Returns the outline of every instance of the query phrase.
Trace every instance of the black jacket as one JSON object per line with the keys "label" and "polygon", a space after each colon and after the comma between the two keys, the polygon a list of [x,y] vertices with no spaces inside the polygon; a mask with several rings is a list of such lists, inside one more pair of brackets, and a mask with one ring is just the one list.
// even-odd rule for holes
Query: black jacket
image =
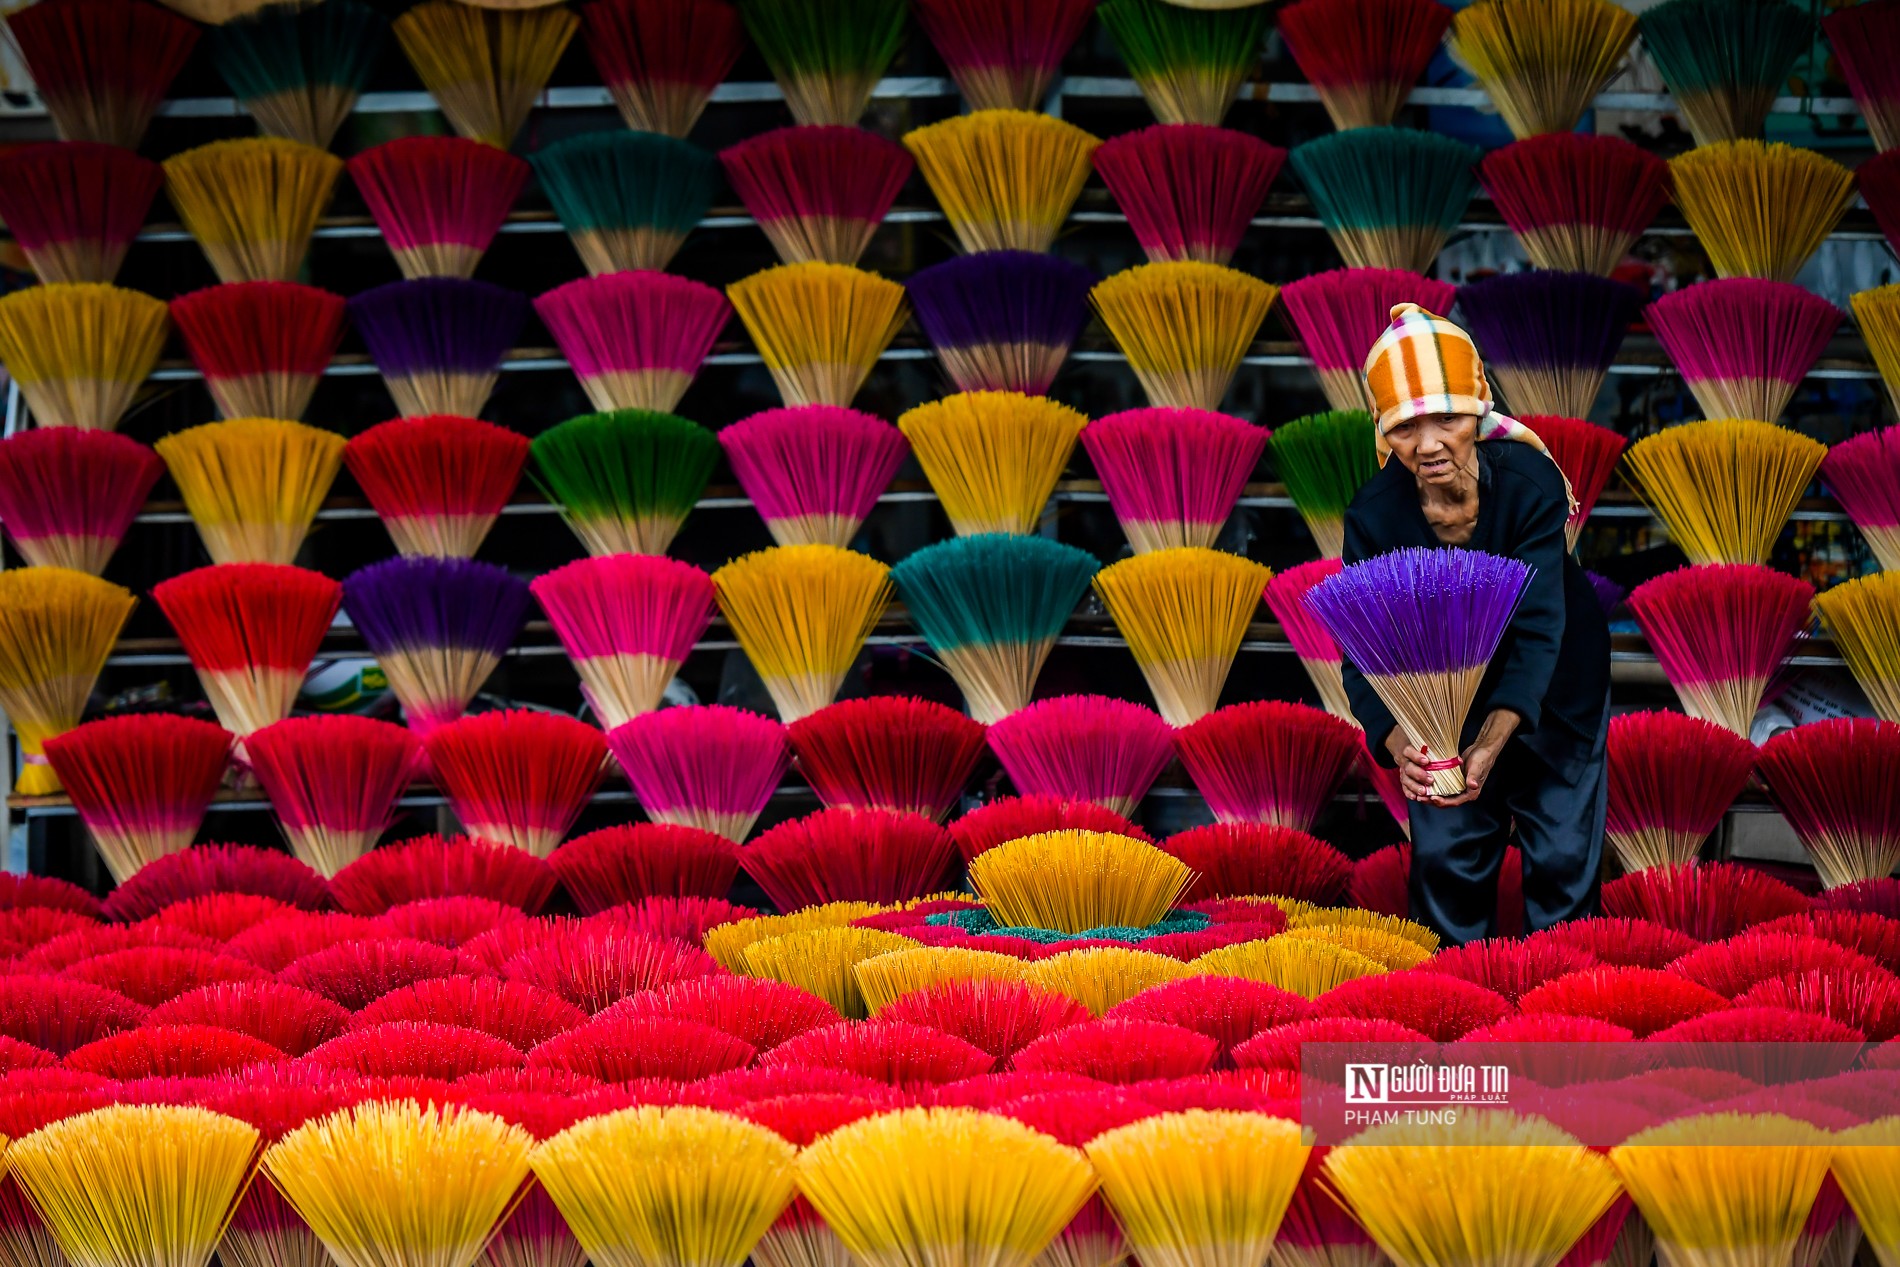
{"label": "black jacket", "polygon": [[[1609,677],[1609,637],[1606,618],[1582,567],[1567,553],[1565,537],[1567,506],[1562,478],[1551,459],[1519,441],[1493,440],[1477,444],[1480,483],[1478,518],[1471,538],[1465,547],[1448,547],[1438,540],[1419,505],[1417,480],[1398,460],[1392,460],[1358,492],[1346,514],[1344,562],[1349,564],[1403,547],[1467,548],[1519,559],[1535,569],[1530,584],[1480,685],[1462,737],[1462,747],[1471,744],[1489,711],[1505,707],[1523,718],[1515,735],[1559,775],[1574,780],[1588,758],[1606,712]],[[1390,766],[1393,760],[1381,741],[1397,722],[1349,660],[1342,664],[1345,687],[1377,759]]]}

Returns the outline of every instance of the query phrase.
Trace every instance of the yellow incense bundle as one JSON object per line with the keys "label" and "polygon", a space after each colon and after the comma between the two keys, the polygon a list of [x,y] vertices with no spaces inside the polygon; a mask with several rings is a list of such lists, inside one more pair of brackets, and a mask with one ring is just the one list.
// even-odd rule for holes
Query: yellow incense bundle
{"label": "yellow incense bundle", "polygon": [[1594,97],[1615,72],[1635,35],[1636,15],[1609,0],[1478,0],[1454,15],[1449,34],[1450,50],[1481,84],[1517,140],[1540,134],[1573,131]]}
{"label": "yellow incense bundle", "polygon": [[14,789],[22,795],[47,795],[59,791],[61,784],[43,754],[44,741],[78,725],[94,684],[136,600],[129,590],[88,574],[56,568],[30,567],[0,571],[0,708],[18,735],[24,765]]}
{"label": "yellow incense bundle", "polygon": [[965,392],[913,408],[900,417],[897,424],[914,451],[958,536],[989,533],[1026,534],[1032,533],[1088,419],[1078,411],[1045,397],[1000,391]]}
{"label": "yellow incense bundle", "polygon": [[913,130],[903,137],[965,252],[1001,250],[1048,251],[1091,172],[1090,158],[1100,141],[1080,128],[1042,113],[1008,109],[978,111]]}
{"label": "yellow incense bundle", "polygon": [[1119,946],[1095,946],[1059,953],[1027,965],[1022,980],[1075,1000],[1095,1016],[1102,1016],[1116,1005],[1152,987],[1199,974],[1186,963],[1160,954]]}
{"label": "yellow incense bundle", "polygon": [[506,149],[511,145],[580,23],[565,6],[499,11],[442,0],[425,0],[397,17],[391,26],[403,52],[458,135]]}
{"label": "yellow incense bundle", "polygon": [[1795,432],[1761,421],[1727,419],[1690,422],[1669,427],[1632,445],[1623,457],[1637,492],[1667,528],[1671,538],[1693,563],[1766,563],[1777,537],[1826,455],[1826,446]]}
{"label": "yellow incense bundle", "polygon": [[1144,928],[1161,920],[1196,877],[1179,859],[1144,841],[1107,832],[1058,830],[1025,837],[985,851],[969,863],[970,882],[1002,926],[1050,929],[1071,934],[1102,927]]}
{"label": "yellow incense bundle", "polygon": [[1745,277],[1790,282],[1830,233],[1855,198],[1851,171],[1814,151],[1779,143],[1741,140],[1697,147],[1669,161],[1675,199],[1720,278]]}
{"label": "yellow incense bundle", "polygon": [[903,286],[877,275],[845,264],[816,263],[780,264],[728,286],[728,297],[753,340],[787,405],[825,404],[848,407],[877,360],[908,317]]}
{"label": "yellow incense bundle", "polygon": [[873,957],[912,947],[917,943],[885,930],[845,926],[812,928],[763,939],[747,945],[742,952],[744,975],[765,978],[797,986],[826,1000],[845,1017],[862,1019],[870,1012],[854,970],[856,965]]}
{"label": "yellow incense bundle", "polygon": [[789,724],[831,703],[845,676],[891,599],[890,568],[866,555],[828,545],[779,546],[741,556],[712,573],[718,603],[749,661],[764,681],[783,722]]}
{"label": "yellow incense bundle", "polygon": [[248,418],[201,425],[161,438],[154,446],[177,483],[186,506],[214,563],[293,563],[340,466],[345,440],[334,433],[287,420]]}
{"label": "yellow incense bundle", "polygon": [[[1849,297],[1855,324],[1860,330],[1896,412],[1900,414],[1900,282],[1855,293]],[[0,301],[1,308],[14,297]]]}
{"label": "yellow incense bundle", "polygon": [[1281,898],[1275,902],[1287,915],[1289,930],[1328,929],[1360,929],[1372,931],[1409,941],[1430,955],[1440,948],[1440,936],[1426,926],[1410,920],[1356,907],[1319,907],[1303,901]]}
{"label": "yellow incense bundle", "polygon": [[1138,266],[1113,275],[1092,288],[1090,299],[1154,406],[1217,410],[1279,288],[1228,267],[1194,261],[1172,261]]}
{"label": "yellow incense bundle", "polygon": [[1024,961],[1001,953],[950,946],[914,946],[882,954],[856,963],[853,969],[860,991],[869,1011],[875,1014],[907,994],[955,982],[988,981],[1015,981],[1024,975]]}
{"label": "yellow incense bundle", "polygon": [[1163,718],[1176,728],[1192,724],[1216,709],[1229,671],[1271,575],[1270,569],[1234,554],[1196,547],[1182,547],[1133,556],[1102,569],[1092,582],[1148,682]]}
{"label": "yellow incense bundle", "polygon": [[1900,1116],[1889,1115],[1837,1133],[1831,1170],[1865,1233],[1865,1242],[1882,1267],[1900,1265]]}
{"label": "yellow incense bundle", "polygon": [[1816,597],[1814,607],[1880,719],[1900,723],[1900,572],[1875,573],[1833,587]]}
{"label": "yellow incense bundle", "polygon": [[1263,941],[1247,942],[1219,948],[1195,959],[1188,965],[1193,975],[1234,976],[1267,983],[1312,1000],[1349,980],[1386,973],[1387,969],[1377,962],[1354,951],[1327,943],[1282,936]]}
{"label": "yellow incense bundle", "polygon": [[729,972],[742,973],[745,969],[744,951],[748,946],[764,940],[811,929],[843,927],[862,917],[888,909],[873,903],[841,901],[803,909],[783,915],[756,916],[718,925],[706,932],[702,947]]}
{"label": "yellow incense bundle", "polygon": [[302,267],[317,221],[329,201],[343,166],[342,160],[324,150],[281,138],[262,137],[214,142],[176,155],[164,162],[166,191],[188,232],[198,242],[222,282],[273,280],[293,281]]}
{"label": "yellow incense bundle", "polygon": [[100,283],[56,283],[25,288],[0,298],[0,362],[18,386],[37,425],[66,426],[112,431],[157,361],[170,327],[167,305],[140,292]]}

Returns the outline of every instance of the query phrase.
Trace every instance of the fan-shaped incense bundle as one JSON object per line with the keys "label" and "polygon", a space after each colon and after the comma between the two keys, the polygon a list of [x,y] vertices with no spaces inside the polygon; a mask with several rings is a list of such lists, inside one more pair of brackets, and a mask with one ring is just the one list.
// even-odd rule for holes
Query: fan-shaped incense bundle
{"label": "fan-shaped incense bundle", "polygon": [[1814,591],[1806,582],[1755,564],[1718,564],[1680,569],[1645,583],[1631,593],[1628,602],[1686,712],[1747,738],[1757,709],[1797,635],[1807,624]]}
{"label": "fan-shaped incense bundle", "polygon": [[869,1012],[852,969],[862,960],[915,946],[908,939],[882,930],[839,926],[833,911],[846,918],[882,909],[869,903],[833,903],[782,918],[801,926],[773,932],[742,947],[739,969],[747,975],[782,982],[818,995],[848,1018],[863,1019]]}
{"label": "fan-shaped incense bundle", "polygon": [[1093,162],[1128,221],[1150,262],[1196,260],[1219,265],[1228,264],[1286,159],[1285,151],[1240,131],[1198,125],[1157,125],[1105,141],[1094,153]]}
{"label": "fan-shaped incense bundle", "polygon": [[940,885],[956,856],[954,846],[941,828],[923,814],[839,807],[779,824],[752,841],[742,852],[741,864],[776,907],[792,910],[829,901],[904,901],[919,897]]}
{"label": "fan-shaped incense bundle", "polygon": [[685,393],[732,312],[723,294],[711,286],[662,273],[643,271],[582,278],[544,293],[533,302],[537,313],[553,335],[591,402],[601,411],[628,409],[671,411]]}
{"label": "fan-shaped incense bundle", "polygon": [[508,150],[580,23],[564,6],[506,10],[484,9],[443,0],[425,0],[396,17],[391,27],[406,57],[457,135]]}
{"label": "fan-shaped incense bundle", "polygon": [[714,600],[710,579],[696,567],[659,556],[617,553],[577,561],[536,578],[530,584],[581,678],[582,694],[608,731],[658,707],[664,691],[710,621]]}
{"label": "fan-shaped incense bundle", "polygon": [[1305,606],[1304,597],[1311,588],[1341,570],[1338,558],[1324,558],[1276,572],[1266,587],[1264,598],[1312,681],[1324,708],[1335,716],[1356,723],[1341,680],[1339,647],[1327,630]]}
{"label": "fan-shaped incense bundle", "polygon": [[1891,1115],[1837,1132],[1831,1162],[1831,1175],[1837,1182],[1865,1234],[1865,1245],[1878,1261],[1892,1262],[1900,1244],[1900,1229],[1895,1226],[1894,1212],[1900,1209],[1900,1178],[1896,1177],[1893,1148],[1900,1140],[1900,1123]]}
{"label": "fan-shaped incense bundle", "polygon": [[1087,298],[1095,277],[1084,267],[1046,254],[1020,251],[987,252],[956,257],[913,274],[905,283],[921,329],[934,348],[943,371],[960,391],[1016,391],[1044,396],[1089,317]]}
{"label": "fan-shaped incense bundle", "polygon": [[1464,213],[1478,185],[1473,169],[1480,156],[1476,148],[1442,135],[1395,128],[1361,128],[1316,139],[1295,147],[1289,158],[1331,239],[1348,265],[1425,272]]}
{"label": "fan-shaped incense bundle", "polygon": [[1588,418],[1609,366],[1640,309],[1640,298],[1630,286],[1591,274],[1535,271],[1500,275],[1466,285],[1459,292],[1459,306],[1484,353],[1486,367],[1513,413]]}
{"label": "fan-shaped incense bundle", "polygon": [[305,9],[270,7],[209,29],[209,45],[214,64],[264,134],[281,137],[326,150],[353,108],[382,50],[388,24],[371,6],[350,0],[332,4],[327,3]]}
{"label": "fan-shaped incense bundle", "polygon": [[77,725],[93,685],[135,601],[129,590],[88,575],[57,568],[32,567],[0,571],[0,706],[18,734],[23,766],[14,789],[23,795],[45,795],[59,790],[59,781],[42,756],[42,742]]}
{"label": "fan-shaped incense bundle", "polygon": [[1889,876],[1900,862],[1900,785],[1892,776],[1896,754],[1900,752],[1900,727],[1889,721],[1840,717],[1803,725],[1777,734],[1759,749],[1759,766],[1772,795],[1807,850],[1825,886],[1832,888]]}
{"label": "fan-shaped incense bundle", "polygon": [[1255,69],[1268,23],[1268,12],[1255,5],[1220,11],[1205,11],[1160,0],[1103,0],[1096,10],[1130,74],[1157,119],[1165,124],[1194,123],[1218,127],[1248,75]]}
{"label": "fan-shaped incense bundle", "polygon": [[[951,707],[918,697],[878,696],[836,703],[788,727],[801,774],[827,807],[921,815],[940,822],[958,802],[984,748],[984,726]],[[864,900],[900,900],[852,894]]]}
{"label": "fan-shaped incense bundle", "polygon": [[1151,552],[1120,561],[1098,572],[1093,583],[1153,692],[1163,717],[1173,726],[1190,725],[1214,709],[1271,571],[1237,555],[1191,547]]}
{"label": "fan-shaped incense bundle", "polygon": [[473,558],[514,490],[529,452],[529,440],[504,428],[469,418],[439,416],[396,419],[373,426],[347,442],[342,457],[402,555]]}
{"label": "fan-shaped incense bundle", "polygon": [[1765,422],[1727,419],[1684,423],[1634,443],[1624,457],[1634,485],[1692,563],[1765,563],[1781,530],[1827,452],[1825,446],[1809,438]]}
{"label": "fan-shaped incense bundle", "polygon": [[920,0],[912,6],[916,19],[947,66],[971,110],[1039,110],[1064,57],[1085,28],[1095,5],[1094,0]]}
{"label": "fan-shaped incense bundle", "polygon": [[64,427],[44,427],[18,432],[0,442],[0,523],[28,565],[65,568],[94,575],[102,573],[164,467],[150,448],[115,433]]}
{"label": "fan-shaped incense bundle", "polygon": [[1344,515],[1358,489],[1378,471],[1374,424],[1370,413],[1356,409],[1311,415],[1284,424],[1273,432],[1269,441],[1274,466],[1324,558],[1339,558],[1343,551]]}
{"label": "fan-shaped incense bundle", "polygon": [[1312,84],[1338,130],[1388,126],[1439,48],[1453,13],[1435,0],[1301,0],[1282,9],[1277,16],[1278,31],[1305,78]]}
{"label": "fan-shaped incense bundle", "polygon": [[1085,428],[1080,437],[1126,536],[1137,553],[1187,546],[1212,547],[1268,442],[1268,431],[1227,415],[1197,410],[1144,409],[1127,411],[1098,419]]}
{"label": "fan-shaped incense bundle", "polygon": [[[856,964],[854,971],[872,1014],[882,1020],[906,1020],[923,1025],[928,1023],[903,1014],[914,1010],[924,1000],[911,1000],[911,1006],[894,1015],[885,1015],[888,1010],[916,993],[940,991],[946,986],[998,983],[1019,984],[1023,973],[1023,961],[995,952],[947,946],[919,946],[883,954]],[[1069,1009],[1080,1010],[1067,1000],[1060,1001]],[[1076,1021],[1087,1018],[1085,1012]]]}
{"label": "fan-shaped incense bundle", "polygon": [[429,762],[454,814],[472,836],[546,858],[567,834],[596,789],[608,753],[600,731],[565,715],[526,709],[504,709],[456,719],[432,730],[423,740]]}
{"label": "fan-shaped incense bundle", "polygon": [[649,820],[698,828],[738,842],[744,839],[769,800],[791,760],[786,727],[769,718],[722,704],[664,709],[640,715],[609,733],[608,746],[624,770]]}
{"label": "fan-shaped incense bundle", "polygon": [[793,722],[829,704],[867,637],[881,617],[890,597],[889,567],[866,556],[826,545],[776,547],[739,557],[712,574],[720,607],[747,657],[764,682],[784,722]]}
{"label": "fan-shaped incense bundle", "polygon": [[958,536],[988,533],[1025,533],[1032,532],[1087,420],[1081,413],[1047,398],[1014,392],[970,392],[952,396],[909,410],[896,423],[910,444]]}
{"label": "fan-shaped incense bundle", "polygon": [[690,133],[715,87],[723,80],[744,47],[744,36],[738,12],[728,0],[612,0],[583,8],[584,44],[629,129],[683,138]]}
{"label": "fan-shaped incense bundle", "polygon": [[1889,571],[1900,570],[1900,429],[1889,428],[1853,437],[1830,448],[1820,468],[1821,479],[1855,523],[1880,566]]}
{"label": "fan-shaped incense bundle", "polygon": [[1804,289],[1788,283],[1734,277],[1687,286],[1658,298],[1646,309],[1646,319],[1706,415],[1776,421],[1838,327],[1844,315],[1834,305]]}
{"label": "fan-shaped incense bundle", "polygon": [[891,572],[909,618],[961,689],[973,718],[991,725],[1028,705],[1044,662],[1098,567],[1088,553],[1037,536],[982,534],[936,543],[906,557]]}
{"label": "fan-shaped incense bundle", "polygon": [[1081,1004],[1097,1017],[1150,988],[1197,975],[1195,969],[1166,956],[1119,945],[1092,945],[1082,949],[1061,951],[1028,966],[1023,979],[1029,984],[1057,992]]}
{"label": "fan-shaped incense bundle", "polygon": [[1103,831],[1140,838],[1146,835],[1123,816],[1090,801],[1066,799],[1059,796],[1000,796],[977,808],[968,811],[952,822],[948,828],[965,861],[1008,841],[1051,830],[1074,829]]}
{"label": "fan-shaped incense bundle", "polygon": [[1636,16],[1608,0],[1481,0],[1453,17],[1449,38],[1451,52],[1479,82],[1516,138],[1573,131],[1583,113],[1620,64],[1636,32]]}
{"label": "fan-shaped incense bundle", "polygon": [[1061,695],[1035,702],[992,722],[989,736],[991,748],[1018,789],[1026,794],[1093,803],[1123,816],[1130,815],[1173,756],[1170,729],[1155,712],[1135,703],[1098,695]]}
{"label": "fan-shaped incense bundle", "polygon": [[1138,266],[1114,275],[1096,285],[1089,296],[1153,406],[1217,410],[1277,292],[1276,287],[1235,270],[1191,260]]}
{"label": "fan-shaped incense bundle", "polygon": [[1638,22],[1644,48],[1656,65],[1697,146],[1759,137],[1774,99],[1781,90],[1803,48],[1811,47],[1816,34],[1814,18],[1792,4],[1766,0],[1735,4],[1714,0],[1672,0],[1643,12]]}
{"label": "fan-shaped incense bundle", "polygon": [[1048,929],[1074,934],[1105,927],[1144,928],[1161,920],[1194,878],[1187,866],[1149,843],[1110,834],[1059,830],[1015,841],[984,852],[969,864],[971,883],[1001,925]]}
{"label": "fan-shaped incense bundle", "polygon": [[834,126],[778,129],[751,137],[719,152],[727,178],[784,263],[821,262],[856,265],[915,166],[905,147],[859,127]]}
{"label": "fan-shaped incense bundle", "polygon": [[294,280],[304,261],[317,220],[328,203],[343,165],[340,159],[316,147],[274,136],[212,142],[164,160],[166,190],[188,232],[199,244],[221,281]]}
{"label": "fan-shaped incense bundle", "polygon": [[855,126],[869,103],[873,91],[901,44],[905,22],[905,7],[900,0],[743,0],[739,7],[747,29],[781,89],[796,124]]}
{"label": "fan-shaped incense bundle", "polygon": [[1530,137],[1488,153],[1479,167],[1482,181],[1498,210],[1536,268],[1611,276],[1638,237],[1646,231],[1670,196],[1667,163],[1617,136],[1560,132]]}
{"label": "fan-shaped incense bundle", "polygon": [[1456,297],[1456,287],[1408,271],[1372,268],[1347,268],[1307,275],[1283,286],[1279,296],[1286,321],[1310,358],[1326,399],[1335,411],[1364,410],[1367,404],[1363,367],[1368,351],[1389,322],[1390,308],[1409,301],[1437,314],[1450,311]]}
{"label": "fan-shaped incense bundle", "polygon": [[576,417],[539,434],[530,445],[540,482],[563,508],[568,523],[592,555],[663,554],[699,498],[718,460],[719,444],[703,427],[670,414],[631,409]]}
{"label": "fan-shaped incense bundle", "polygon": [[952,229],[966,252],[997,250],[1048,251],[1090,172],[1090,157],[1100,142],[1081,129],[1048,115],[1018,110],[989,110],[947,120],[908,132],[903,139],[939,202]]}
{"label": "fan-shaped incense bundle", "polygon": [[232,735],[207,722],[166,714],[135,714],[99,719],[45,741],[46,757],[72,800],[100,856],[117,883],[123,883],[145,865],[189,847],[222,780],[232,750]]}
{"label": "fan-shaped incense bundle", "polygon": [[535,154],[533,162],[538,178],[585,267],[594,275],[634,270],[663,270],[710,206],[719,165],[710,153],[685,141],[646,132],[589,132],[557,143]]}
{"label": "fan-shaped incense bundle", "polygon": [[1884,572],[1833,586],[1815,600],[1815,609],[1878,716],[1890,722],[1900,722],[1900,574]]}
{"label": "fan-shaped incense bundle", "polygon": [[198,29],[172,12],[130,0],[59,0],[28,12],[25,6],[5,17],[11,43],[18,49],[60,140],[96,142],[136,150],[175,75],[181,70],[198,40]]}
{"label": "fan-shaped incense bundle", "polygon": [[287,420],[243,418],[201,425],[163,437],[154,446],[177,485],[213,563],[293,563],[340,466],[344,439],[334,433]]}
{"label": "fan-shaped incense bundle", "polygon": [[842,265],[812,263],[784,265],[762,271],[729,286],[727,293],[787,405],[829,404],[846,408],[906,318],[903,287],[875,274]]}
{"label": "fan-shaped incense bundle", "polygon": [[722,429],[717,437],[743,489],[757,507],[776,544],[812,544],[848,546],[909,452],[903,434],[889,423],[860,411],[821,405],[762,411]]}
{"label": "fan-shaped incense bundle", "polygon": [[1607,427],[1570,417],[1526,414],[1519,419],[1544,442],[1569,484],[1577,508],[1566,521],[1567,546],[1573,551],[1594,506],[1608,482],[1627,443],[1621,435]]}
{"label": "fan-shaped incense bundle", "polygon": [[[1357,725],[1304,704],[1275,701],[1254,701],[1224,707],[1175,733],[1175,749],[1187,772],[1220,823],[1267,823],[1307,832],[1348,774],[1358,765],[1366,745]],[[1267,891],[1294,897],[1278,887]]]}
{"label": "fan-shaped incense bundle", "polygon": [[213,286],[181,296],[171,301],[170,314],[222,417],[301,418],[342,337],[347,303],[340,295],[292,282],[262,281]]}
{"label": "fan-shaped incense bundle", "polygon": [[1465,718],[1480,681],[1531,577],[1528,565],[1470,550],[1399,550],[1349,567],[1310,590],[1305,601],[1390,710],[1412,744],[1432,756],[1434,792],[1440,796],[1457,796],[1465,786],[1459,754]]}
{"label": "fan-shaped incense bundle", "polygon": [[283,721],[246,737],[246,757],[273,808],[293,854],[323,876],[333,876],[370,850],[390,823],[397,801],[423,766],[422,747],[406,728],[351,715],[319,715]]}
{"label": "fan-shaped incense bundle", "polygon": [[142,293],[99,283],[46,284],[15,291],[0,299],[0,359],[39,425],[113,430],[156,362],[169,328],[165,304]]}
{"label": "fan-shaped incense bundle", "polygon": [[1718,275],[1791,282],[1853,202],[1853,175],[1838,163],[1810,150],[1748,140],[1704,145],[1670,160],[1674,197]]}
{"label": "fan-shaped incense bundle", "polygon": [[493,390],[502,360],[520,334],[529,303],[520,293],[485,282],[449,277],[435,277],[392,283],[359,293],[349,300],[349,311],[402,417],[444,414],[477,418]]}
{"label": "fan-shaped incense bundle", "polygon": [[1889,0],[1877,0],[1873,3],[1832,10],[1822,20],[1823,30],[1878,151],[1884,152],[1900,147],[1900,81],[1896,81],[1892,64],[1881,53],[1891,42],[1897,29],[1896,18],[1900,14]]}
{"label": "fan-shaped incense bundle", "polygon": [[1857,189],[1889,245],[1900,239],[1900,156],[1891,151],[1884,151],[1863,162],[1853,170]]}
{"label": "fan-shaped incense bundle", "polygon": [[27,146],[0,158],[0,216],[43,283],[112,283],[163,181],[162,167],[127,150],[95,142],[68,142]]}
{"label": "fan-shaped incense bundle", "polygon": [[1607,840],[1625,872],[1695,862],[1705,841],[1742,790],[1754,765],[1755,751],[1745,738],[1712,722],[1661,711],[1623,714],[1611,720],[1607,746],[1608,823]]}
{"label": "fan-shaped incense bundle", "polygon": [[491,145],[459,137],[413,136],[400,138],[366,149],[348,160],[347,168],[405,279],[425,277],[470,277],[533,171],[527,162]]}

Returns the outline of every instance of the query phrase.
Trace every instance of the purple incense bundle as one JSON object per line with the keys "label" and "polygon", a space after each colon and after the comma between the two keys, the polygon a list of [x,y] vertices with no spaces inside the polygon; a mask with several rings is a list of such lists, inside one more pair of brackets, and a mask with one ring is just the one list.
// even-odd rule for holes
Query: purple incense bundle
{"label": "purple incense bundle", "polygon": [[534,302],[535,310],[552,334],[595,408],[604,412],[628,408],[670,413],[691,383],[732,312],[724,294],[714,287],[662,272],[629,271],[582,278],[542,294]]}
{"label": "purple incense bundle", "polygon": [[1648,323],[1708,418],[1735,418],[1775,422],[1846,316],[1835,305],[1795,284],[1748,278],[1729,278],[1696,283],[1661,297],[1646,308]]}
{"label": "purple incense bundle", "polygon": [[348,310],[403,417],[448,414],[477,418],[496,382],[501,361],[520,335],[528,310],[527,297],[503,287],[462,278],[434,277],[387,284],[351,297]]}
{"label": "purple incense bundle", "polygon": [[784,263],[817,261],[855,266],[916,165],[904,146],[860,127],[817,126],[776,129],[741,141],[718,154],[729,181]]}
{"label": "purple incense bundle", "polygon": [[1195,124],[1158,124],[1105,141],[1092,155],[1093,165],[1129,222],[1149,261],[1194,260],[1226,266],[1286,160],[1286,151],[1239,130]]}
{"label": "purple incense bundle", "polygon": [[1279,290],[1284,317],[1312,361],[1322,389],[1333,410],[1363,410],[1367,408],[1362,368],[1370,348],[1389,324],[1391,306],[1411,301],[1438,315],[1448,313],[1458,291],[1453,285],[1399,269],[1346,268],[1315,274],[1289,283]]}
{"label": "purple incense bundle", "polygon": [[1088,293],[1095,280],[1086,268],[1051,255],[1019,251],[992,251],[958,257],[916,273],[905,284],[920,326],[937,352],[940,364],[959,391],[1015,391],[1034,396],[1045,394],[1089,317]]}
{"label": "purple incense bundle", "polygon": [[1607,370],[1640,310],[1640,295],[1627,285],[1588,273],[1536,271],[1494,276],[1459,288],[1458,303],[1508,411],[1514,414],[1552,414],[1587,420]]}
{"label": "purple incense bundle", "polygon": [[1487,667],[1533,574],[1530,565],[1472,550],[1413,548],[1394,551],[1347,567],[1308,592],[1305,601],[1388,708],[1412,744],[1427,755],[1436,795],[1450,797],[1464,791],[1460,741],[1465,719]]}
{"label": "purple incense bundle", "polygon": [[755,504],[778,545],[827,544],[846,548],[910,451],[900,429],[872,415],[848,408],[818,404],[761,411],[722,429],[717,436],[745,493]]}
{"label": "purple incense bundle", "polygon": [[461,716],[520,630],[529,606],[530,587],[499,566],[469,560],[403,556],[360,569],[344,580],[344,604],[347,614],[378,661],[413,730],[423,734]]}
{"label": "purple incense bundle", "polygon": [[1087,425],[1080,437],[1120,523],[1136,553],[1187,546],[1212,547],[1267,444],[1269,431],[1229,415],[1188,408],[1141,408],[1110,415]]}

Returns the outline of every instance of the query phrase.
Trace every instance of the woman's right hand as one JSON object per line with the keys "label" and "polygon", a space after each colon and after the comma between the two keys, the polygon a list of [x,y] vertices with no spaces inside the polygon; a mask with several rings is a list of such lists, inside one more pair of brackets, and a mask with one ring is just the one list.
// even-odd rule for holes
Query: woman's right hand
{"label": "woman's right hand", "polygon": [[1410,745],[1401,727],[1394,727],[1387,736],[1386,747],[1393,757],[1400,776],[1402,789],[1407,799],[1415,802],[1428,803],[1433,801],[1433,776],[1425,767],[1426,755]]}

